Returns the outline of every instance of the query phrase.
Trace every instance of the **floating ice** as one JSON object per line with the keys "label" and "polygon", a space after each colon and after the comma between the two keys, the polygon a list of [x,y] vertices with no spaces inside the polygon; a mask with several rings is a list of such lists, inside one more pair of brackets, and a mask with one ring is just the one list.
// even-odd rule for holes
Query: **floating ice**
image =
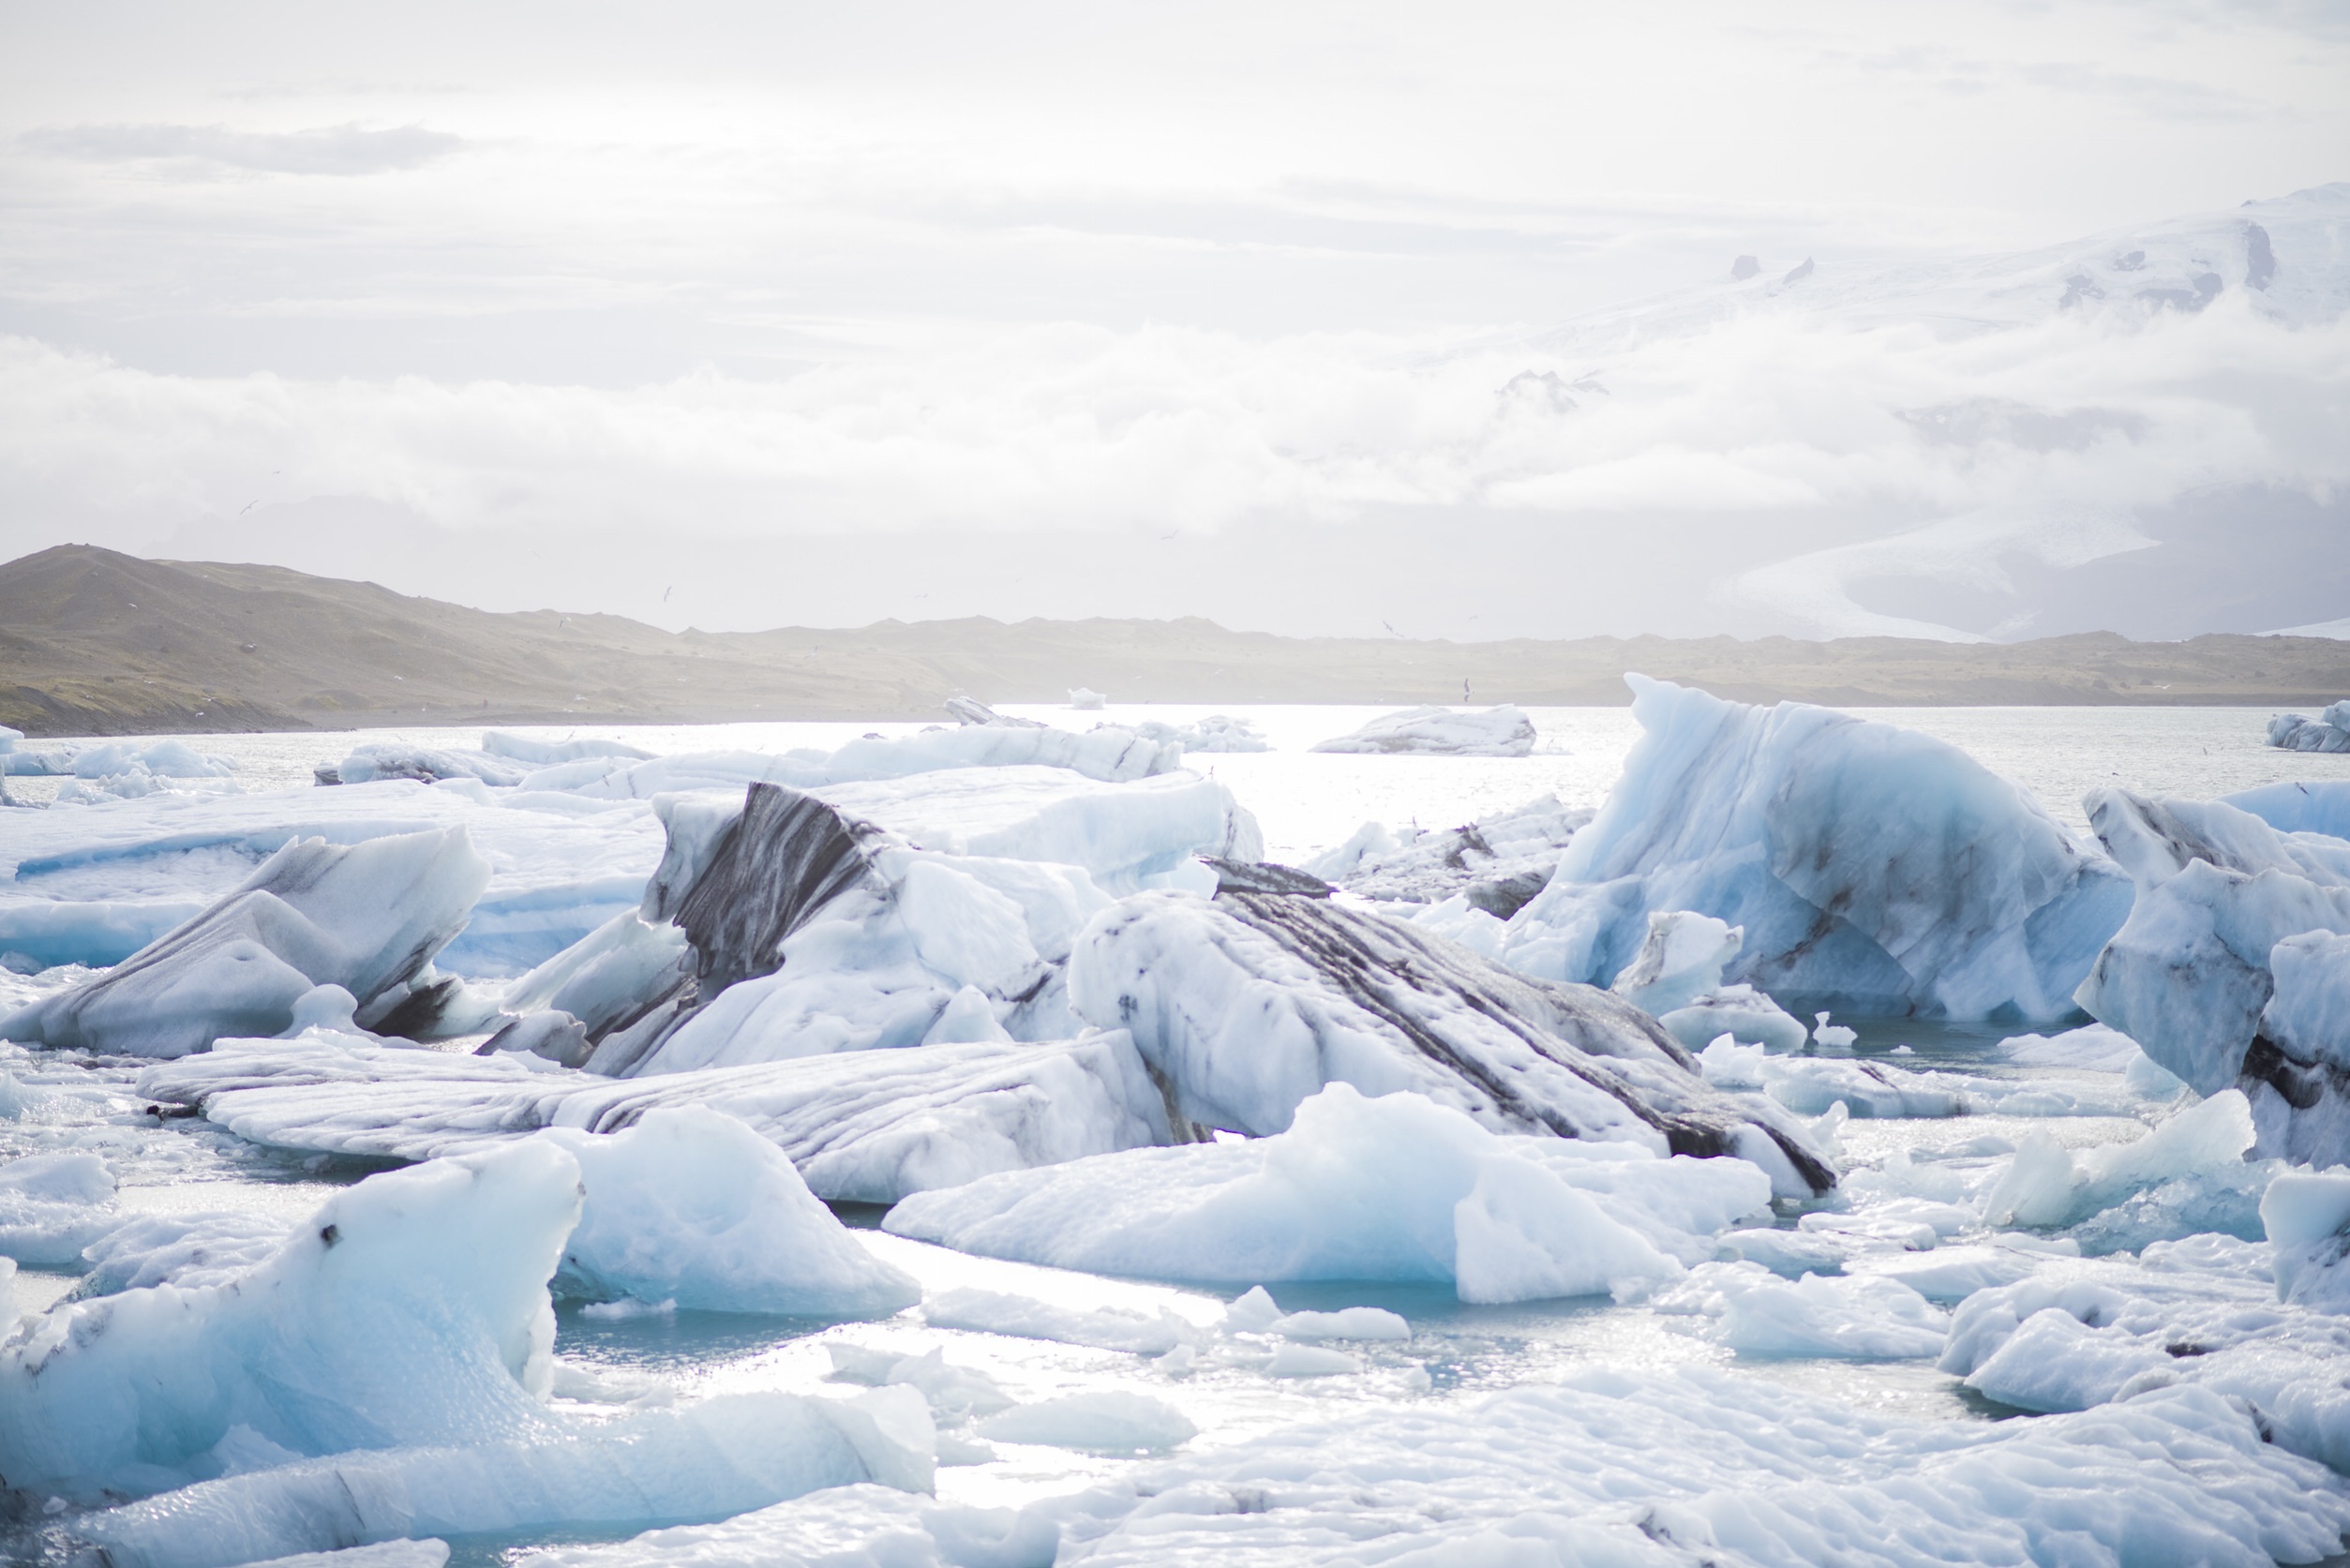
{"label": "floating ice", "polygon": [[1122,1308],[1077,1308],[1020,1295],[966,1287],[939,1292],[923,1302],[923,1317],[932,1326],[968,1330],[1158,1356],[1200,1337],[1189,1322],[1162,1309],[1151,1315]]}
{"label": "floating ice", "polygon": [[1754,1044],[1777,1054],[1801,1051],[1808,1038],[1804,1023],[1749,985],[1716,986],[1685,1006],[1663,1013],[1657,1020],[1666,1032],[1690,1051],[1701,1050],[1726,1032],[1740,1044]]}
{"label": "floating ice", "polygon": [[1647,934],[1632,962],[1614,977],[1609,988],[1643,1010],[1660,1016],[1689,1007],[1721,985],[1724,968],[1736,958],[1744,941],[1743,929],[1689,911],[1657,911],[1649,913]]}
{"label": "floating ice", "polygon": [[2116,869],[2082,850],[2027,794],[1945,741],[1799,703],[1759,709],[1633,675],[1634,710],[1644,729],[1605,809],[1572,840],[1549,887],[1513,917],[1503,955],[1509,963],[1544,978],[1591,981],[1610,978],[1635,958],[1653,911],[1692,910],[1744,928],[1746,945],[1728,974],[1786,1003],[1879,1014],[1924,1011],[1962,1018],[2061,1019],[2073,1011],[2072,992],[2129,909],[2130,886]]}
{"label": "floating ice", "polygon": [[24,1265],[74,1267],[80,1264],[82,1251],[116,1224],[119,1218],[113,1208],[117,1180],[106,1161],[94,1152],[77,1150],[29,1155],[0,1164],[0,1254]]}
{"label": "floating ice", "polygon": [[1073,1494],[991,1518],[859,1489],[786,1504],[708,1529],[660,1531],[613,1545],[557,1548],[549,1568],[684,1568],[704,1563],[1050,1563],[1062,1539],[1081,1544],[1088,1566],[1372,1561],[1413,1566],[1572,1562],[1649,1568],[1700,1560],[1795,1565],[1820,1562],[2156,1562],[2252,1568],[2327,1557],[2350,1521],[2350,1489],[2321,1466],[2262,1441],[2254,1415],[2208,1389],[2169,1388],[2093,1413],[2013,1422],[1915,1421],[1855,1411],[1778,1381],[1696,1367],[1654,1373],[1577,1366],[1552,1382],[1466,1400],[1401,1402],[1370,1422],[1355,1411],[1287,1426],[1213,1450],[1166,1458]]}
{"label": "floating ice", "polygon": [[289,1227],[282,1219],[237,1212],[147,1215],[117,1223],[83,1249],[80,1257],[89,1269],[72,1294],[83,1298],[165,1284],[194,1288],[225,1283],[276,1256],[287,1243]]}
{"label": "floating ice", "polygon": [[694,1309],[842,1318],[885,1315],[913,1304],[921,1294],[913,1278],[872,1255],[810,1191],[786,1155],[737,1119],[702,1107],[653,1107],[625,1130],[600,1136],[562,1127],[540,1135],[556,1141],[577,1160],[586,1195],[579,1221],[564,1247],[555,1288],[563,1294],[601,1301],[630,1298]]}
{"label": "floating ice", "polygon": [[2043,1132],[2027,1135],[2008,1171],[1984,1200],[1984,1218],[1988,1223],[2046,1229],[2073,1225],[2147,1188],[2182,1178],[2203,1177],[2239,1170],[2255,1139],[2250,1106],[2241,1091],[2226,1090],[2203,1102],[2172,1114],[2136,1141],[2073,1153]]}
{"label": "floating ice", "polygon": [[2276,1176],[2263,1195],[2260,1209],[2265,1233],[2273,1249],[2273,1272],[2279,1300],[2341,1314],[2350,1314],[2350,1267],[2342,1266],[2345,1252],[2350,1252],[2350,1171],[2338,1168],[2320,1172],[2292,1171]]}
{"label": "floating ice", "polygon": [[2285,713],[2269,720],[2265,739],[2269,746],[2294,751],[2315,753],[2350,753],[2350,698],[2327,707],[2316,719],[2301,713]]}
{"label": "floating ice", "polygon": [[2350,840],[2350,779],[2317,782],[2285,782],[2265,785],[2223,798],[2223,802],[2258,816],[2281,833],[2315,832]]}
{"label": "floating ice", "polygon": [[1500,1130],[1635,1142],[1658,1153],[1734,1154],[1764,1165],[1783,1190],[1806,1196],[1833,1184],[1833,1174],[1794,1121],[1754,1100],[1733,1100],[1707,1088],[1685,1053],[1645,1014],[1608,993],[1529,979],[1406,925],[1315,898],[1228,892],[1210,902],[1173,894],[1133,897],[1097,918],[1071,949],[1070,1004],[1087,1021],[1131,1029],[1137,1047],[1167,1083],[1177,1114],[1207,1127],[1264,1135],[1285,1128],[1297,1103],[1333,1081],[1373,1094],[1414,1090]]}
{"label": "floating ice", "polygon": [[1107,700],[1104,694],[1082,686],[1069,691],[1069,707],[1082,710],[1098,710],[1104,707]]}
{"label": "floating ice", "polygon": [[208,1119],[261,1144],[416,1160],[485,1148],[553,1126],[602,1131],[626,1127],[661,1107],[705,1106],[742,1121],[789,1157],[814,1192],[826,1199],[886,1202],[931,1187],[958,1185],[982,1175],[1169,1141],[1163,1098],[1128,1037],[1113,1031],[1060,1043],[947,1045],[816,1057],[618,1081],[523,1061],[377,1047],[317,1037],[299,1041],[224,1041],[212,1053],[148,1068],[138,1090],[149,1099],[201,1107]]}
{"label": "floating ice", "polygon": [[69,770],[77,779],[97,780],[135,771],[173,779],[227,778],[237,771],[236,760],[229,756],[198,753],[183,740],[170,739],[145,743],[130,740],[101,742],[82,748],[73,754]]}
{"label": "floating ice", "polygon": [[975,1428],[981,1437],[1002,1441],[1041,1444],[1103,1454],[1159,1452],[1174,1448],[1197,1434],[1198,1427],[1172,1405],[1148,1396],[1114,1389],[1070,1395],[1009,1409],[981,1420]]}
{"label": "floating ice", "polygon": [[1182,725],[1148,720],[1116,727],[1127,728],[1151,741],[1180,746],[1186,753],[1219,754],[1264,753],[1272,748],[1252,720],[1217,713]]}
{"label": "floating ice", "polygon": [[1438,706],[1424,706],[1397,711],[1368,722],[1352,734],[1319,742],[1310,749],[1317,753],[1488,756],[1524,756],[1531,754],[1537,735],[1530,720],[1513,704],[1470,713]]}
{"label": "floating ice", "polygon": [[508,1533],[722,1518],[814,1491],[873,1481],[912,1491],[928,1491],[933,1482],[935,1436],[921,1399],[910,1390],[879,1389],[844,1400],[766,1394],[733,1395],[594,1424],[565,1424],[546,1434],[462,1446],[397,1447],[356,1451],[199,1483],[169,1494],[73,1521],[73,1533],[104,1548],[108,1561],[127,1568],[226,1568],[303,1549],[421,1535]]}
{"label": "floating ice", "polygon": [[1554,796],[1545,796],[1449,830],[1420,832],[1406,829],[1400,836],[1377,823],[1367,823],[1341,844],[1307,862],[1305,869],[1373,901],[1439,904],[1456,897],[1483,913],[1504,920],[1547,883],[1570,838],[1594,815],[1590,809],[1564,809]]}
{"label": "floating ice", "polygon": [[2350,945],[2328,941],[2327,935],[2350,933],[2350,844],[2317,833],[2281,834],[2255,816],[2222,803],[2151,799],[2106,789],[2088,800],[2092,824],[2138,883],[2137,902],[2080,987],[2079,1001],[2098,1019],[2128,1034],[2158,1064],[2203,1095],[2238,1085],[2250,1097],[2260,1154],[2330,1163],[2350,1159],[2350,1096],[2328,1041],[2340,1041],[2350,989]]}
{"label": "floating ice", "polygon": [[859,782],[895,780],[940,770],[1043,767],[1113,784],[1175,772],[1181,768],[1182,747],[1109,726],[1083,733],[1044,726],[976,724],[936,728],[896,738],[871,737],[848,742],[830,754],[807,748],[779,754],[746,752],[683,754],[640,761],[603,756],[556,764],[528,774],[519,782],[527,790],[558,790],[604,799],[649,799],[661,793],[718,788],[740,789],[752,783],[769,783],[806,790]]}
{"label": "floating ice", "polygon": [[1941,1351],[1950,1319],[1909,1284],[1883,1274],[1847,1278],[1806,1275],[1790,1282],[1757,1262],[1703,1263],[1656,1304],[1662,1311],[1699,1311],[1713,1318],[1709,1337],[1742,1354],[1765,1358],[1903,1359],[1936,1355]]}
{"label": "floating ice", "polygon": [[472,779],[490,786],[510,787],[521,784],[531,770],[525,762],[486,751],[430,747],[404,741],[363,742],[338,763],[320,765],[313,772],[320,784],[356,784],[389,780],[411,780],[429,784],[454,779]]}
{"label": "floating ice", "polygon": [[1412,1337],[1408,1322],[1399,1314],[1373,1307],[1353,1307],[1330,1312],[1303,1311],[1285,1314],[1270,1325],[1270,1331],[1289,1340],[1311,1343],[1339,1340],[1403,1341]]}
{"label": "floating ice", "polygon": [[14,1387],[0,1417],[0,1470],[13,1486],[85,1496],[103,1489],[141,1495],[219,1472],[212,1452],[240,1426],[294,1456],[412,1443],[475,1443],[546,1434],[549,1418],[533,1395],[547,1386],[554,1325],[546,1288],[580,1204],[576,1162],[553,1145],[531,1144],[376,1176],[330,1199],[270,1262],[234,1282],[189,1289],[165,1284],[59,1307],[28,1335],[0,1344],[0,1376]]}
{"label": "floating ice", "polygon": [[2266,1441],[2350,1472],[2350,1318],[2274,1302],[2266,1283],[2220,1248],[2199,1247],[2221,1238],[2199,1237],[2145,1248],[2142,1266],[2088,1263],[1979,1292],[1958,1307],[1939,1366],[1991,1399],[2025,1410],[2057,1411],[2134,1406],[2164,1391],[2225,1395],[2250,1410]]}
{"label": "floating ice", "polygon": [[[1011,1172],[905,1200],[884,1220],[889,1231],[990,1256],[1133,1277],[1209,1281],[1387,1279],[1451,1282],[1461,1300],[1496,1302],[1602,1292],[1677,1277],[1681,1266],[1642,1233],[1628,1203],[1612,1218],[1603,1196],[1578,1190],[1532,1152],[1542,1141],[1496,1138],[1459,1113],[1407,1093],[1369,1099],[1338,1082],[1298,1105],[1292,1128],[1270,1138],[1102,1156],[1031,1172]],[[1744,1189],[1735,1207],[1749,1214],[1768,1202],[1768,1180],[1759,1171],[1730,1162],[1646,1160],[1711,1191],[1717,1175],[1736,1178]]]}
{"label": "floating ice", "polygon": [[294,1005],[316,987],[334,984],[351,993],[376,1023],[431,988],[415,986],[430,960],[461,928],[490,874],[461,829],[373,839],[349,847],[311,839],[287,844],[222,901],[88,985],[35,1003],[0,1021],[0,1038],[137,1055],[171,1057],[202,1050],[223,1036],[276,1035],[292,1024]]}
{"label": "floating ice", "polygon": [[578,738],[556,741],[507,732],[488,731],[483,735],[481,751],[486,754],[541,767],[586,759],[609,757],[647,760],[655,754],[618,740],[593,738]]}

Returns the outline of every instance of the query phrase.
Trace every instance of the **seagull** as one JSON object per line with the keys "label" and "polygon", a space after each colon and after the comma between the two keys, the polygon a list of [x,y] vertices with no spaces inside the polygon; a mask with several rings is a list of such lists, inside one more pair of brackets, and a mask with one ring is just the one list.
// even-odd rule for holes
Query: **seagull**
{"label": "seagull", "polygon": [[254,500],[248,501],[246,507],[241,509],[238,515],[241,516],[254,506],[258,504],[258,498]]}
{"label": "seagull", "polygon": [[1400,634],[1396,631],[1391,624],[1383,619],[1382,623],[1383,627],[1389,632],[1389,635],[1400,637]]}
{"label": "seagull", "polygon": [[664,599],[665,603],[668,601],[671,594],[674,590],[673,584],[670,588],[665,589]]}

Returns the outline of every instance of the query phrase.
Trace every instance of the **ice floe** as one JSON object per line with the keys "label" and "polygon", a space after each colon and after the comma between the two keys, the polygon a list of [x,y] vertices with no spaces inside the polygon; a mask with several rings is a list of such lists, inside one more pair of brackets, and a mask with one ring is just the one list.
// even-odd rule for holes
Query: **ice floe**
{"label": "ice floe", "polygon": [[1269,1138],[1104,1156],[914,1196],[893,1207],[884,1225],[891,1232],[991,1256],[1142,1277],[1241,1282],[1311,1279],[1391,1279],[1450,1282],[1462,1301],[1501,1302],[1640,1290],[1679,1276],[1682,1265],[1647,1232],[1678,1230],[1658,1214],[1714,1231],[1769,1205],[1770,1178],[1744,1161],[1662,1159],[1627,1148],[1643,1179],[1617,1184],[1620,1161],[1550,1160],[1550,1140],[1497,1137],[1456,1111],[1410,1093],[1368,1098],[1340,1082],[1300,1103],[1290,1129]]}
{"label": "ice floe", "polygon": [[1367,823],[1344,843],[1306,862],[1304,869],[1369,900],[1436,905],[1453,900],[1497,920],[1504,920],[1547,883],[1567,842],[1593,815],[1591,809],[1566,809],[1551,795],[1450,829],[1422,832],[1409,827],[1396,831],[1380,823]]}
{"label": "ice floe", "polygon": [[1310,749],[1316,753],[1482,756],[1525,756],[1532,753],[1537,735],[1530,719],[1515,705],[1503,705],[1488,709],[1467,712],[1437,706],[1423,706],[1389,713],[1366,724],[1354,732],[1316,743]]}
{"label": "ice floe", "polygon": [[260,1144],[413,1160],[476,1150],[554,1126],[604,1133],[627,1127],[660,1107],[707,1107],[745,1123],[791,1159],[812,1190],[824,1199],[886,1202],[932,1187],[956,1185],[989,1173],[1169,1141],[1165,1101],[1127,1036],[1111,1031],[1067,1042],[985,1042],[812,1057],[616,1081],[505,1053],[485,1057],[400,1049],[322,1036],[293,1041],[225,1041],[213,1052],[146,1069],[137,1087],[148,1099],[201,1108],[207,1119]]}

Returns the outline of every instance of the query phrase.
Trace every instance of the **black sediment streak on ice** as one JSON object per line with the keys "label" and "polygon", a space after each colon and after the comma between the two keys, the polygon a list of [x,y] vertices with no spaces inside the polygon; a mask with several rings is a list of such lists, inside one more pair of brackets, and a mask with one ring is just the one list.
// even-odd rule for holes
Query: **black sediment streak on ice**
{"label": "black sediment streak on ice", "polygon": [[704,1000],[738,981],[771,973],[780,964],[779,946],[821,907],[869,874],[865,844],[880,831],[847,817],[816,798],[772,784],[749,784],[743,812],[724,835],[708,863],[680,903],[675,918],[694,948]]}
{"label": "black sediment streak on ice", "polygon": [[[1301,959],[1348,999],[1388,1024],[1415,1049],[1489,1097],[1497,1110],[1520,1124],[1573,1139],[1586,1133],[1557,1110],[1522,1095],[1501,1071],[1463,1051],[1429,1023],[1429,1014],[1453,1004],[1475,1012],[1513,1034],[1530,1050],[1611,1098],[1664,1136],[1671,1152],[1699,1157],[1734,1155],[1740,1131],[1752,1123],[1729,1106],[1664,1109],[1602,1064],[1614,1038],[1628,1036],[1654,1048],[1656,1056],[1695,1076],[1689,1054],[1647,1014],[1613,994],[1587,987],[1568,987],[1519,976],[1453,946],[1429,940],[1399,922],[1311,898],[1238,891],[1219,893],[1217,903]],[[1834,1175],[1816,1156],[1765,1125],[1803,1177],[1821,1192],[1834,1186]]]}

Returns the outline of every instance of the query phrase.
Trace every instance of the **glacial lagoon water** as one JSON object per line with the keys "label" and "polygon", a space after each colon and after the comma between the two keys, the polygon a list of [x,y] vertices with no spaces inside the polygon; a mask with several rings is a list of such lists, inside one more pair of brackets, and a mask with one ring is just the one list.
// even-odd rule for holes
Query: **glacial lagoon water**
{"label": "glacial lagoon water", "polygon": [[[1741,1356],[1699,1333],[1703,1319],[1599,1300],[1471,1307],[1444,1287],[1336,1283],[1275,1288],[1287,1310],[1377,1305],[1411,1320],[1410,1341],[1355,1347],[1365,1369],[1333,1378],[1269,1377],[1250,1366],[1206,1363],[1178,1375],[1137,1355],[923,1324],[918,1315],[846,1326],[684,1311],[613,1319],[567,1308],[559,1315],[560,1396],[584,1410],[621,1407],[666,1386],[676,1396],[826,1387],[835,1343],[915,1353],[940,1348],[950,1363],[979,1369],[1021,1402],[1100,1389],[1145,1393],[1177,1406],[1200,1429],[1188,1449],[1205,1451],[1301,1421],[1378,1422],[1402,1399],[1459,1399],[1600,1366],[1640,1371],[1700,1365],[1908,1420],[1978,1422],[2010,1418],[1924,1361],[1773,1360]],[[1253,720],[1274,750],[1195,757],[1260,817],[1273,857],[1297,859],[1340,841],[1366,819],[1442,829],[1549,792],[1571,805],[1600,805],[1638,732],[1625,709],[1532,709],[1541,743],[1528,758],[1370,757],[1310,754],[1311,742],[1352,730],[1378,709],[1334,707],[1111,707],[1099,712],[1012,705],[1006,711],[1070,727],[1153,719],[1180,724],[1218,711]],[[2080,796],[2103,784],[2203,799],[2281,780],[2350,777],[2350,757],[2280,754],[2261,744],[2262,710],[2186,709],[1907,709],[1866,713],[1946,739],[2030,790],[2061,821],[2081,828]],[[122,1124],[130,1068],[91,1071],[77,1091],[57,1068],[34,1068],[19,1054],[18,1078],[82,1096],[86,1114],[54,1104],[46,1119],[0,1124],[0,1157],[34,1152],[110,1121],[126,1213],[241,1208],[298,1220],[333,1188],[378,1168],[366,1162],[256,1149],[195,1121],[145,1129]],[[2076,1147],[2139,1137],[2142,1115],[1853,1120],[1840,1137],[1853,1166],[1931,1164],[1977,1187],[2008,1149],[2036,1130]],[[874,1249],[920,1278],[927,1293],[970,1285],[1087,1307],[1163,1308],[1200,1325],[1213,1324],[1232,1293],[1102,1278],[971,1257],[872,1231]],[[1073,1490],[1143,1461],[1037,1444],[995,1442],[993,1459],[941,1469],[937,1493],[943,1501],[1003,1508]],[[2003,1029],[1849,1018],[1860,1038],[1826,1053],[2062,1084],[2081,1074],[2012,1066],[1995,1049]],[[479,731],[422,726],[396,731],[187,737],[192,745],[236,758],[244,789],[307,786],[311,769],[367,739],[471,746]],[[656,752],[834,746],[861,733],[903,734],[920,724],[746,724],[723,725],[538,727],[525,734],[615,736]],[[453,1541],[457,1563],[519,1562],[550,1539],[495,1536]],[[26,1269],[17,1281],[17,1309],[40,1308],[75,1283],[60,1270]],[[16,779],[20,797],[53,793],[53,781]],[[0,976],[3,1004],[31,982]],[[877,1212],[846,1210],[850,1223],[874,1224]],[[625,1538],[631,1528],[566,1540]]]}

